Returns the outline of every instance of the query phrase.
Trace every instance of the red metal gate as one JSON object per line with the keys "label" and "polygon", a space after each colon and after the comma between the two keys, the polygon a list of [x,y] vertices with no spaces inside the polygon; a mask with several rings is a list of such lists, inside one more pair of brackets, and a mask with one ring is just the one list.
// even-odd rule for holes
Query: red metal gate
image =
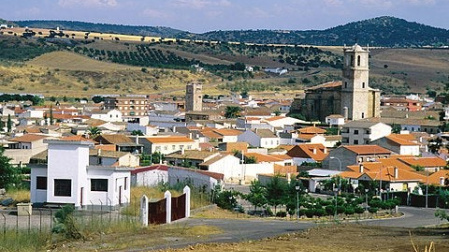
{"label": "red metal gate", "polygon": [[156,202],[151,202],[149,203],[148,212],[149,223],[152,224],[161,224],[166,223],[166,199],[162,199]]}
{"label": "red metal gate", "polygon": [[171,199],[172,209],[171,216],[171,220],[174,221],[180,219],[185,218],[186,197],[186,194],[183,194],[183,195]]}

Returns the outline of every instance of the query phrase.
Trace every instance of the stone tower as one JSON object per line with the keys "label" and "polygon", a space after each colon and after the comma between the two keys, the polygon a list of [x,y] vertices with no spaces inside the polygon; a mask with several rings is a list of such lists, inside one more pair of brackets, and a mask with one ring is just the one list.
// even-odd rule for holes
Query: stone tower
{"label": "stone tower", "polygon": [[188,111],[202,111],[202,84],[198,83],[190,83],[186,85],[186,99],[185,110]]}
{"label": "stone tower", "polygon": [[353,120],[357,120],[372,117],[379,117],[380,113],[380,91],[369,87],[369,49],[355,44],[353,47],[344,47],[343,77],[341,91],[341,113],[346,119]]}

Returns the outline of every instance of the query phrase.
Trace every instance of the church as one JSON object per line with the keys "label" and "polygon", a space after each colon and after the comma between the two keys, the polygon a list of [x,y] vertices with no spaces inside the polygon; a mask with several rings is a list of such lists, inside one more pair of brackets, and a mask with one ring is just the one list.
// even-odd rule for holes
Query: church
{"label": "church", "polygon": [[369,88],[369,48],[363,48],[356,44],[353,47],[343,47],[344,59],[342,73],[342,81],[326,83],[305,89],[305,96],[302,98],[295,98],[292,107],[292,113],[300,113],[305,116],[308,120],[319,120],[324,123],[326,115],[339,114],[345,117],[346,120],[356,120],[374,117],[380,117],[380,90]]}

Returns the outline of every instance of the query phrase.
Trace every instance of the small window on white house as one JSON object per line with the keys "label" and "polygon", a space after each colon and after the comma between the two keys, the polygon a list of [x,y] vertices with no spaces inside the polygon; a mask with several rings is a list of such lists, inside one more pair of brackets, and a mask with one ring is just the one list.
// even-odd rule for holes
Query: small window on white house
{"label": "small window on white house", "polygon": [[54,196],[71,197],[71,180],[69,179],[55,179],[54,182]]}
{"label": "small window on white house", "polygon": [[36,189],[41,190],[47,190],[47,177],[39,176],[37,176],[36,179]]}
{"label": "small window on white house", "polygon": [[108,180],[106,179],[91,179],[91,191],[100,191],[107,192],[108,190]]}

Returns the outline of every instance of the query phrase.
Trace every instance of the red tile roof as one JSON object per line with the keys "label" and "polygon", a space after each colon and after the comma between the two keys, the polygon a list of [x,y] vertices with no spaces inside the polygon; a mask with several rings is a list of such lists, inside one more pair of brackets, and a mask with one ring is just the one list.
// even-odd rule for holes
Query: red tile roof
{"label": "red tile roof", "polygon": [[347,145],[342,147],[345,148],[359,155],[379,154],[391,154],[391,151],[388,150],[377,145]]}

